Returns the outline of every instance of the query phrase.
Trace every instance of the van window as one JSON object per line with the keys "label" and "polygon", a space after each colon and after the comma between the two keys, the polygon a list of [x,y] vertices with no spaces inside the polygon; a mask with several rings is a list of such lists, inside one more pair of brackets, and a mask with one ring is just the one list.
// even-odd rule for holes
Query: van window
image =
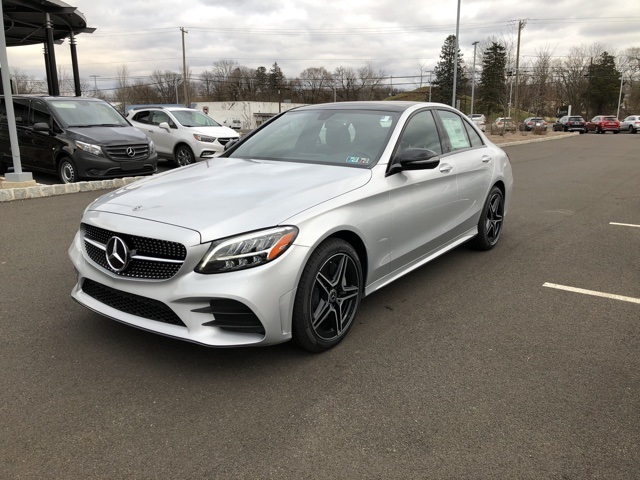
{"label": "van window", "polygon": [[106,102],[70,98],[68,99],[52,100],[48,102],[51,107],[68,127],[112,126],[129,126],[129,124],[111,105]]}
{"label": "van window", "polygon": [[29,100],[25,99],[14,99],[13,100],[16,125],[26,126],[28,121],[28,106]]}
{"label": "van window", "polygon": [[46,105],[43,101],[37,100],[32,100],[31,111],[29,121],[29,126],[32,126],[36,123],[45,123],[51,126],[51,115]]}

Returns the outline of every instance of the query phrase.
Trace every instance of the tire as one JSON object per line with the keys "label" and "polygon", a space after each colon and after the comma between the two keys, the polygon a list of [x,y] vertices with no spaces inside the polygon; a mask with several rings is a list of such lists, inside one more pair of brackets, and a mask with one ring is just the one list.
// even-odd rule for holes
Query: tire
{"label": "tire", "polygon": [[191,164],[195,162],[195,157],[191,148],[186,145],[180,145],[176,147],[174,155],[174,162],[178,167],[185,166]]}
{"label": "tire", "polygon": [[504,197],[502,192],[499,188],[494,186],[488,196],[483,207],[478,224],[478,234],[471,242],[476,249],[484,251],[492,249],[498,242],[501,235],[504,216]]}
{"label": "tire", "polygon": [[72,160],[68,157],[63,157],[60,161],[58,165],[58,176],[63,184],[67,184],[74,183],[78,181],[78,176],[77,171],[75,165]]}
{"label": "tire", "polygon": [[620,130],[614,130],[613,133],[615,134],[619,134],[620,132]]}
{"label": "tire", "polygon": [[635,132],[632,125],[630,125],[628,129],[629,131],[629,133],[635,133]]}
{"label": "tire", "polygon": [[301,276],[295,298],[292,323],[292,336],[295,343],[302,348],[315,353],[327,350],[335,346],[344,339],[353,324],[361,298],[363,289],[363,277],[360,259],[352,246],[343,240],[334,238],[325,241],[313,252]]}

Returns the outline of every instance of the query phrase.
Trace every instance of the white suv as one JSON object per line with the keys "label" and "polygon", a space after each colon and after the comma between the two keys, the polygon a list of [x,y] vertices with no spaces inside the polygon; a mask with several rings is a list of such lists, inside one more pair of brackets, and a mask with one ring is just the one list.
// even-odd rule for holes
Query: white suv
{"label": "white suv", "polygon": [[219,156],[224,150],[227,143],[240,138],[239,134],[230,128],[222,126],[208,116],[198,110],[182,107],[153,107],[139,107],[128,112],[127,117],[131,124],[147,135],[155,143],[157,152],[160,157],[172,159],[179,166],[183,166],[201,159],[207,159]]}
{"label": "white suv", "polygon": [[486,117],[482,114],[472,114],[471,113],[470,118],[472,121],[474,123],[479,127],[481,131],[485,132],[486,130]]}

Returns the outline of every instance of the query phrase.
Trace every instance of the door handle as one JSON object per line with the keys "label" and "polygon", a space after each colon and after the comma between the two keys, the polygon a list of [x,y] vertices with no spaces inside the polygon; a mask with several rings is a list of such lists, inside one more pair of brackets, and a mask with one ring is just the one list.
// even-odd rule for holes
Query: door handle
{"label": "door handle", "polygon": [[453,168],[453,166],[449,164],[444,164],[440,165],[439,169],[441,173],[449,173]]}
{"label": "door handle", "polygon": [[485,155],[482,158],[482,162],[485,163],[489,163],[492,159],[492,157]]}

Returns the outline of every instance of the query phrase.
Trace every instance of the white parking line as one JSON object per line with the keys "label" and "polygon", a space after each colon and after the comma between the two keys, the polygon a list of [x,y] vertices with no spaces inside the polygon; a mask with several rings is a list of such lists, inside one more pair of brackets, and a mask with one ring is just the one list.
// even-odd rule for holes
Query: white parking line
{"label": "white parking line", "polygon": [[640,228],[640,225],[628,224],[622,223],[610,222],[610,225],[624,226],[631,227]]}
{"label": "white parking line", "polygon": [[640,304],[640,298],[636,298],[601,292],[566,286],[550,283],[543,283],[543,287],[552,288],[562,290],[589,295],[607,298],[617,300]]}

